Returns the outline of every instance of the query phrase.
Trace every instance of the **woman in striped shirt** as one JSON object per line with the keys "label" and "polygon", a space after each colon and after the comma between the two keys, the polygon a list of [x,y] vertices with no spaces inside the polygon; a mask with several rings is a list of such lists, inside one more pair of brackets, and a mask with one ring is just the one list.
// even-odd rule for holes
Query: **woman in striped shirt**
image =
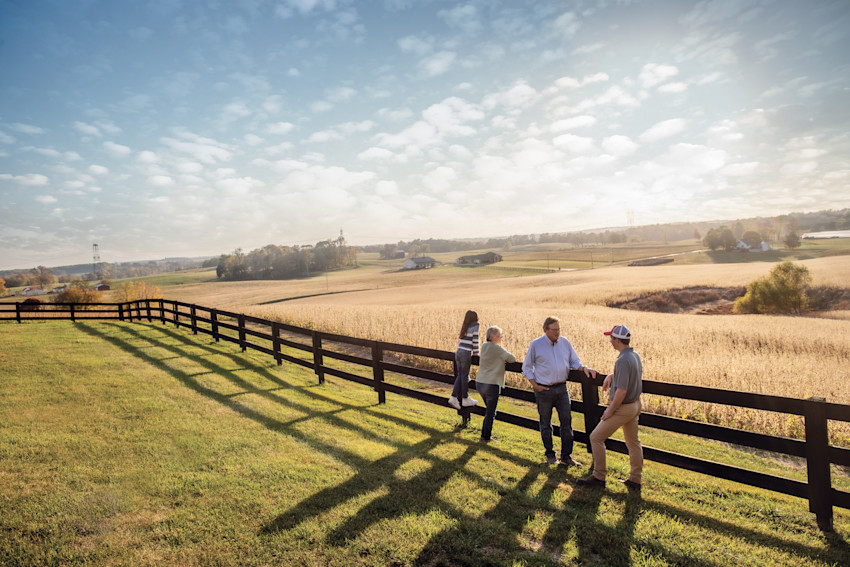
{"label": "woman in striped shirt", "polygon": [[478,316],[475,311],[469,310],[465,315],[459,336],[460,341],[456,353],[456,360],[457,374],[452,393],[448,401],[449,405],[458,410],[463,406],[475,406],[478,402],[468,396],[468,382],[472,356],[479,354],[479,329]]}

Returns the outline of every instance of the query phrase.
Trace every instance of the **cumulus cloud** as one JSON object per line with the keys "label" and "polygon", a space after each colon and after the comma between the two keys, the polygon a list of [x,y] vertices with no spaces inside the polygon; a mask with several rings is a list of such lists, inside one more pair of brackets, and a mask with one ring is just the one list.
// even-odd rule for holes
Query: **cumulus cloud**
{"label": "cumulus cloud", "polygon": [[602,144],[602,148],[609,154],[620,157],[629,155],[635,152],[640,146],[625,135],[614,135],[603,139]]}
{"label": "cumulus cloud", "polygon": [[19,123],[15,123],[11,125],[11,129],[24,134],[35,135],[42,134],[45,132],[43,128],[36,126],[28,124]]}
{"label": "cumulus cloud", "polygon": [[75,129],[82,133],[86,135],[99,137],[102,135],[100,131],[97,127],[91,125],[83,122],[75,122],[74,125]]}
{"label": "cumulus cloud", "polygon": [[109,169],[107,167],[100,165],[94,164],[89,166],[88,171],[95,175],[105,175],[109,173]]}
{"label": "cumulus cloud", "polygon": [[441,51],[430,56],[424,58],[420,61],[419,66],[426,76],[433,77],[441,75],[447,72],[454,62],[456,58],[456,53],[451,51]]}
{"label": "cumulus cloud", "polygon": [[652,63],[644,65],[639,75],[639,80],[644,88],[650,88],[657,85],[678,74],[678,69],[674,66]]}
{"label": "cumulus cloud", "polygon": [[127,146],[115,143],[111,141],[108,141],[103,144],[104,149],[113,157],[123,157],[127,156],[131,153],[131,149]]}
{"label": "cumulus cloud", "polygon": [[0,180],[7,180],[22,186],[44,186],[49,183],[49,179],[47,176],[40,174],[26,174],[22,175],[0,174]]}
{"label": "cumulus cloud", "polygon": [[582,115],[566,119],[555,121],[550,128],[552,132],[558,132],[593,126],[598,121],[595,117],[588,115]]}
{"label": "cumulus cloud", "polygon": [[48,195],[40,195],[35,197],[35,200],[43,204],[53,204],[59,201],[54,196]]}
{"label": "cumulus cloud", "polygon": [[676,135],[684,131],[687,126],[687,120],[679,118],[677,119],[671,119],[656,123],[651,127],[642,133],[638,138],[643,142],[653,142]]}
{"label": "cumulus cloud", "polygon": [[555,146],[573,154],[585,154],[590,153],[596,150],[595,145],[592,138],[578,136],[571,134],[563,134],[553,138],[553,143]]}
{"label": "cumulus cloud", "polygon": [[277,123],[270,124],[266,126],[266,133],[274,135],[284,135],[290,133],[294,128],[294,124],[287,122],[275,122]]}
{"label": "cumulus cloud", "polygon": [[163,187],[171,185],[175,182],[170,176],[164,175],[156,175],[149,177],[148,181],[153,185],[159,187]]}

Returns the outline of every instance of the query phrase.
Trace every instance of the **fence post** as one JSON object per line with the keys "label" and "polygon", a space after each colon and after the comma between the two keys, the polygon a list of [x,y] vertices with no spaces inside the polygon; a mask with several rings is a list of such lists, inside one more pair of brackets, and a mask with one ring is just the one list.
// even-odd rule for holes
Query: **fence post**
{"label": "fence post", "polygon": [[194,336],[198,334],[197,323],[196,307],[193,303],[190,307],[191,325]]}
{"label": "fence post", "polygon": [[[581,383],[582,395],[582,399],[584,407],[584,415],[585,427],[587,435],[587,452],[591,452],[591,448],[589,436],[598,424],[601,416],[599,405],[599,398],[598,385],[596,380],[586,376],[582,373]],[[598,373],[596,377],[604,380],[604,376]]]}
{"label": "fence post", "polygon": [[75,322],[75,304],[71,303],[73,304],[70,304],[70,317],[72,322]]}
{"label": "fence post", "polygon": [[21,316],[21,310],[20,308],[21,306],[20,302],[16,302],[16,317],[17,323],[21,324],[22,321]]}
{"label": "fence post", "polygon": [[123,304],[119,303],[118,306],[119,317],[119,321],[121,321],[123,322],[125,318],[124,315]]}
{"label": "fence post", "polygon": [[810,397],[803,401],[805,424],[808,490],[809,494],[809,508],[816,516],[819,527],[824,531],[833,531],[833,513],[830,496],[832,491],[829,455],[828,423],[826,416],[826,400],[822,397]]}
{"label": "fence post", "polygon": [[312,330],[311,332],[312,338],[314,361],[314,370],[319,380],[320,385],[324,383],[323,358],[321,353],[322,343],[321,337],[318,331]]}
{"label": "fence post", "polygon": [[274,321],[272,323],[273,350],[274,356],[278,366],[282,365],[281,349],[280,334],[280,326],[278,322]]}
{"label": "fence post", "polygon": [[146,313],[148,322],[152,322],[152,318],[151,303],[150,299],[145,299],[146,307]]}
{"label": "fence post", "polygon": [[239,344],[243,353],[247,350],[246,344],[245,321],[245,317],[243,314],[239,314],[237,318],[238,322],[238,328]]}
{"label": "fence post", "polygon": [[379,341],[375,341],[372,346],[372,358],[374,385],[375,389],[378,393],[378,403],[383,405],[386,401],[386,393],[383,385],[384,379],[384,370],[382,362],[383,350],[381,343]]}
{"label": "fence post", "polygon": [[213,336],[216,342],[219,342],[219,337],[217,315],[217,311],[214,309],[210,309],[210,315],[212,331]]}
{"label": "fence post", "polygon": [[178,305],[176,301],[171,301],[172,311],[173,323],[175,327],[179,327],[179,309]]}

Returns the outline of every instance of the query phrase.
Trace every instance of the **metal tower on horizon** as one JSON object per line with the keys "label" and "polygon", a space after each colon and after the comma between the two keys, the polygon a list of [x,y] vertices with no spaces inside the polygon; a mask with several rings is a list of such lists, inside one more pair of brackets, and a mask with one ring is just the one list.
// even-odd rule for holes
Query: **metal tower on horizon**
{"label": "metal tower on horizon", "polygon": [[96,243],[92,244],[93,258],[92,272],[95,278],[99,277],[98,276],[99,268],[101,261],[99,250],[99,245]]}

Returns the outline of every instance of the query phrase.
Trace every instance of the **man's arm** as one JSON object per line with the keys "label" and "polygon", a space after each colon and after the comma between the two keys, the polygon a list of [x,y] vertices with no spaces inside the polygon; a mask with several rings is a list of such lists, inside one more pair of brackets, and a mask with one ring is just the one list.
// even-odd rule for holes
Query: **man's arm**
{"label": "man's arm", "polygon": [[547,390],[550,388],[539,385],[536,381],[536,376],[534,372],[534,361],[535,357],[534,344],[533,341],[529,348],[523,363],[522,370],[523,374],[529,382],[535,392]]}

